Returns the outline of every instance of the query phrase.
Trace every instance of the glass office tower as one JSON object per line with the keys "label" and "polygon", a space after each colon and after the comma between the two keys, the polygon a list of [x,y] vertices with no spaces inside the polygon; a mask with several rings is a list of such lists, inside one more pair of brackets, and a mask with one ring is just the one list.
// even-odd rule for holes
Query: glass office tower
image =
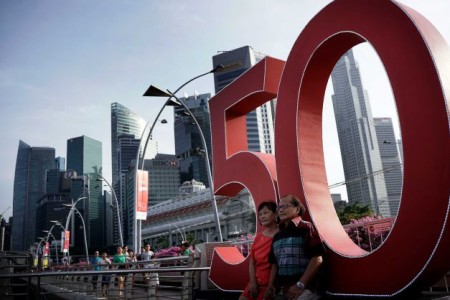
{"label": "glass office tower", "polygon": [[20,140],[17,155],[14,184],[13,207],[12,244],[13,251],[25,251],[36,242],[37,237],[40,233],[36,232],[36,206],[39,199],[45,194],[46,182],[46,170],[55,168],[55,149],[46,147],[32,147]]}
{"label": "glass office tower", "polygon": [[199,123],[205,139],[207,149],[205,149],[202,143],[200,131],[193,121],[190,116],[183,115],[184,108],[178,107],[174,108],[175,120],[174,130],[175,134],[175,153],[179,162],[181,183],[194,179],[203,183],[207,186],[209,186],[208,176],[204,151],[208,151],[209,158],[211,155],[211,144],[210,121],[210,116],[208,106],[208,102],[212,95],[208,93],[182,98],[179,99],[187,106]]}
{"label": "glass office tower", "polygon": [[351,49],[341,57],[335,66],[331,74],[334,91],[332,98],[343,165],[349,202],[364,205],[368,205],[378,214],[386,217],[391,216],[384,177],[377,172],[383,170],[378,143],[370,105],[367,93],[363,88],[358,66]]}
{"label": "glass office tower", "polygon": [[[129,166],[133,166],[136,159],[141,137],[147,138],[150,128],[146,127],[147,122],[140,116],[121,104],[115,102],[111,104],[111,140],[112,162],[112,186],[114,189],[120,209],[122,228],[122,233],[129,232],[129,224],[133,221],[129,217],[129,208],[134,202],[134,188],[131,192],[129,186],[134,186],[134,170]],[[157,150],[157,143],[151,139],[148,144],[145,157],[148,159],[155,157]],[[118,241],[119,238],[117,225],[114,229],[114,240]],[[114,224],[117,224],[117,214],[114,214]],[[133,182],[129,182],[131,176]],[[145,135],[142,134],[145,129]],[[130,170],[132,174],[129,174]]]}
{"label": "glass office tower", "polygon": [[[273,125],[275,114],[276,100],[272,100],[264,104],[253,111],[247,114],[247,135],[248,147],[250,151],[269,153],[273,153],[274,149],[274,134]],[[229,51],[222,51],[213,57],[213,66],[223,65],[226,66],[236,65],[236,67],[223,72],[214,73],[215,91],[217,93],[226,86],[265,57],[265,55],[254,50],[249,46],[245,46],[240,48]]]}
{"label": "glass office tower", "polygon": [[392,119],[390,118],[374,118],[374,122],[379,146],[382,165],[384,172],[383,172],[386,184],[387,192],[391,214],[391,216],[396,216],[400,205],[402,187],[403,183],[403,166],[401,162],[393,126]]}
{"label": "glass office tower", "polygon": [[[99,177],[95,172],[102,167],[102,144],[101,142],[86,136],[81,136],[67,140],[67,169],[75,171],[78,177],[72,178],[72,185],[71,196],[74,202],[81,197],[87,197],[87,199],[82,200],[77,204],[77,208],[83,215],[85,221],[88,244],[93,247],[98,246],[104,246],[105,234],[104,225],[104,203],[102,195],[102,189],[98,182]],[[74,231],[75,239],[75,246],[83,245],[83,231]],[[74,220],[79,220],[76,216]],[[80,227],[76,226],[77,230]]]}
{"label": "glass office tower", "polygon": [[[120,166],[130,163],[121,161],[119,155],[119,136],[123,134],[133,135],[135,139],[140,140],[145,127],[147,123],[144,119],[126,107],[116,102],[111,104],[111,136],[112,170],[112,180],[113,186],[119,179],[121,171]],[[146,158],[149,159],[153,158],[156,154],[156,144],[154,141],[150,141],[146,153]],[[146,133],[143,137],[147,137],[149,128],[148,127]],[[137,158],[135,154],[134,159]]]}
{"label": "glass office tower", "polygon": [[180,173],[179,162],[177,159],[176,155],[170,154],[157,154],[155,158],[150,160],[145,160],[144,169],[149,172],[149,206],[152,206],[175,197],[179,196],[179,189],[181,184],[180,179]]}

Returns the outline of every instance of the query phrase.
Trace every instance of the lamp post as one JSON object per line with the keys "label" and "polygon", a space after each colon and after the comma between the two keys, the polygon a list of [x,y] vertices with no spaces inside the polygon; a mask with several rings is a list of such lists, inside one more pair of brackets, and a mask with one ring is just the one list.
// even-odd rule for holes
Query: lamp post
{"label": "lamp post", "polygon": [[87,243],[87,239],[85,222],[83,217],[77,208],[75,207],[76,203],[75,201],[75,203],[71,205],[69,204],[63,204],[63,206],[70,207],[71,212],[72,211],[75,211],[79,216],[82,222],[84,234],[84,240],[86,255],[87,263],[89,266],[89,256]]}
{"label": "lamp post", "polygon": [[223,241],[217,205],[214,193],[214,189],[210,164],[208,151],[206,142],[203,131],[200,125],[195,117],[188,107],[173,93],[168,90],[166,92],[154,86],[150,86],[145,95],[146,96],[167,96],[170,100],[172,97],[177,100],[176,103],[178,106],[182,106],[184,109],[192,119],[197,127],[199,131],[203,148],[205,155],[208,182],[211,193],[211,199],[215,222],[219,238],[219,241]]}
{"label": "lamp post", "polygon": [[[142,167],[143,169],[145,153],[148,143],[151,138],[154,127],[158,120],[162,112],[166,106],[179,106],[179,104],[171,99],[173,95],[168,95],[167,93],[152,86],[151,85],[143,95],[144,96],[153,96],[164,97],[169,96],[169,97],[161,108],[149,130],[145,143],[141,157],[142,157]],[[185,86],[191,82],[197,79],[207,75],[213,73],[221,72],[239,66],[239,63],[225,66],[221,65],[216,66],[215,68],[207,72],[201,74],[190,79],[177,88],[174,93],[176,93]],[[133,246],[136,250],[141,248],[141,228],[142,224],[141,220],[137,220],[136,215],[134,218],[134,225],[135,233],[133,236]],[[138,194],[137,196],[138,187],[137,176],[139,168],[140,156],[140,151],[144,135],[149,124],[148,122],[142,134],[139,146],[137,153],[135,173],[135,208],[136,208]],[[221,237],[220,226],[219,229],[220,235],[220,239],[222,242],[222,235]]]}
{"label": "lamp post", "polygon": [[[71,219],[73,210],[71,209],[70,209],[67,217],[65,226],[64,227],[64,232],[68,231],[69,223]],[[63,203],[64,206],[68,206],[72,207],[76,206],[78,202],[82,200],[88,198],[86,197],[80,197],[74,202],[70,205],[71,204],[64,205]],[[69,248],[67,251],[67,256],[69,256]],[[71,238],[74,236],[72,232],[70,239]],[[70,242],[69,240],[69,244],[70,246]],[[60,223],[57,221],[56,221],[56,222]]]}
{"label": "lamp post", "polygon": [[42,242],[44,242],[46,238],[44,237],[38,237],[39,241],[39,242],[36,248],[36,252],[35,254],[37,258],[39,255],[39,250],[41,247]]}
{"label": "lamp post", "polygon": [[47,233],[46,242],[48,242],[50,236],[52,236],[55,241],[56,258],[57,265],[58,263],[58,249],[55,236],[52,233],[53,228],[56,226],[57,226],[57,224],[53,224],[49,230],[43,230],[44,233]]}
{"label": "lamp post", "polygon": [[119,228],[119,232],[120,246],[122,246],[124,245],[123,240],[122,225],[120,216],[121,212],[119,208],[119,205],[118,200],[116,194],[114,190],[110,184],[100,173],[96,172],[96,174],[101,178],[97,178],[97,181],[101,181],[104,180],[108,186],[110,188],[115,201],[118,227]]}

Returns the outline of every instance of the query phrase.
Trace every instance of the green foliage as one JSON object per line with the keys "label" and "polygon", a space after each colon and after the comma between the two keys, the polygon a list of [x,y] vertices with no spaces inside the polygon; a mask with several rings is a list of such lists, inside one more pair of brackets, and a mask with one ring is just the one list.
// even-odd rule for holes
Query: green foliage
{"label": "green foliage", "polygon": [[369,206],[370,205],[361,205],[358,203],[354,203],[354,204],[346,206],[343,211],[337,212],[340,221],[342,225],[349,224],[351,220],[357,220],[367,216],[374,216],[374,212],[372,210]]}
{"label": "green foliage", "polygon": [[186,239],[189,244],[190,245],[195,244],[195,238],[194,234],[191,233],[186,235]]}
{"label": "green foliage", "polygon": [[159,237],[156,242],[156,249],[161,249],[169,247],[169,239],[168,241],[167,237]]}

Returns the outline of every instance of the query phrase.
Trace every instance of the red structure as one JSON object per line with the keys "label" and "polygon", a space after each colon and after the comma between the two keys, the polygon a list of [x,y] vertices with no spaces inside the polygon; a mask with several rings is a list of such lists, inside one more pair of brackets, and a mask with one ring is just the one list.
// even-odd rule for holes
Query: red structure
{"label": "red structure", "polygon": [[[276,198],[280,195],[295,194],[307,205],[312,220],[329,249],[328,266],[329,285],[328,292],[337,295],[392,296],[412,287],[428,286],[444,275],[450,268],[450,225],[449,215],[450,177],[449,100],[450,94],[450,51],[442,37],[426,19],[414,10],[393,1],[349,0],[335,0],[316,15],[299,35],[284,66],[283,62],[272,58],[266,58],[210,100],[215,190],[216,194],[233,195],[243,187],[249,188],[257,205],[262,201]],[[385,243],[372,253],[367,253],[352,242],[340,224],[331,201],[325,170],[322,140],[322,117],[323,99],[327,82],[335,63],[346,51],[363,42],[371,43],[384,65],[392,86],[401,125],[404,156],[404,180],[401,205],[394,225]],[[278,97],[275,127],[275,156],[249,152],[246,144],[245,125],[245,114],[265,102]],[[214,257],[210,277],[219,287],[229,290],[242,290],[248,275],[246,260],[236,263],[236,257],[219,250],[220,256]]]}

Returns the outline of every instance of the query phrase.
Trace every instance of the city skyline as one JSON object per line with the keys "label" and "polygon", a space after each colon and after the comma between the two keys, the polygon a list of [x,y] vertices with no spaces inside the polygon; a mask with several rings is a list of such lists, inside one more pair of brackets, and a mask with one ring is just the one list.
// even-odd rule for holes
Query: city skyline
{"label": "city skyline", "polygon": [[[55,147],[56,156],[66,157],[66,141],[72,137],[85,135],[103,142],[103,175],[111,181],[110,106],[112,102],[120,102],[147,120],[153,120],[165,99],[150,100],[141,96],[150,84],[173,90],[188,79],[212,68],[212,56],[219,51],[231,50],[246,45],[273,57],[286,60],[293,43],[309,20],[330,1],[280,1],[276,3],[248,1],[239,4],[239,8],[220,2],[212,4],[207,1],[197,1],[192,4],[179,1],[165,3],[153,2],[135,2],[124,5],[113,5],[105,1],[92,2],[84,1],[56,4],[50,1],[32,2],[4,1],[0,5],[0,34],[2,41],[0,48],[0,86],[2,119],[0,125],[3,129],[0,136],[2,140],[0,186],[1,193],[0,212],[11,207],[5,214],[5,219],[12,215],[15,160],[20,139],[32,147]],[[354,52],[359,63],[365,88],[373,101],[381,101],[378,105],[371,104],[374,117],[394,117],[384,114],[382,100],[391,97],[389,89],[380,89],[385,76],[381,66],[368,59],[374,51],[361,48]],[[435,0],[431,1],[410,0],[401,2],[415,9],[429,19],[450,44],[450,28],[446,14],[450,9],[449,1]],[[161,153],[174,153],[173,126],[155,126],[154,137]],[[186,86],[180,93],[213,93],[215,84],[211,75]],[[167,108],[161,116],[173,125],[173,111]],[[345,178],[331,177],[330,185]],[[325,100],[332,102],[328,93]]]}

